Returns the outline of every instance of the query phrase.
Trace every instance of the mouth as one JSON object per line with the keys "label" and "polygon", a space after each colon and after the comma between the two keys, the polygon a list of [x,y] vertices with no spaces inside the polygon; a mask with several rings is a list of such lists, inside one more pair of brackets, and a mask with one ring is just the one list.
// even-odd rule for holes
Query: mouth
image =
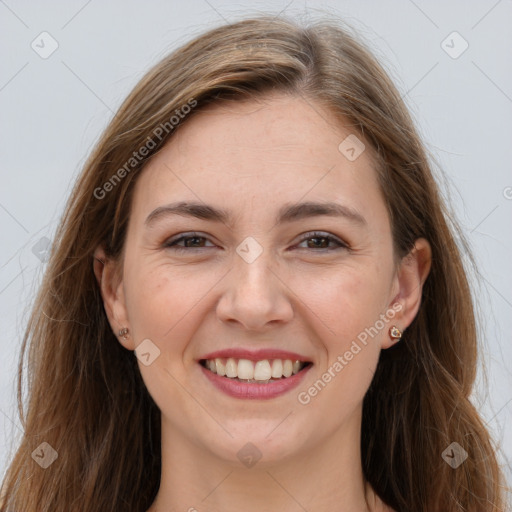
{"label": "mouth", "polygon": [[208,355],[198,361],[200,369],[207,381],[217,390],[230,397],[240,399],[265,400],[272,399],[288,393],[299,385],[313,365],[312,361],[307,361],[299,355],[288,352],[269,350],[263,350],[256,352],[250,352],[235,349],[233,350],[216,352]]}
{"label": "mouth", "polygon": [[218,358],[204,359],[199,360],[199,364],[209,372],[233,381],[249,384],[267,384],[288,379],[298,374],[311,366],[312,362],[296,360],[276,358],[272,359],[264,359],[253,361],[249,359],[229,357],[230,358]]}

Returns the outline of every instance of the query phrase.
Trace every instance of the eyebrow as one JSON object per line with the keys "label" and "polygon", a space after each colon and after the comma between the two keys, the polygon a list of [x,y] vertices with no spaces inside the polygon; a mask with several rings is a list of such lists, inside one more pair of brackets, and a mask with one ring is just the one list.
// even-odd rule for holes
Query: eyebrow
{"label": "eyebrow", "polygon": [[[285,204],[279,211],[275,221],[276,224],[280,224],[292,222],[307,218],[321,216],[342,217],[362,226],[367,226],[367,221],[361,214],[351,207],[333,202],[304,202],[296,204]],[[202,203],[181,201],[172,203],[158,207],[149,214],[145,221],[145,225],[149,227],[159,219],[172,215],[176,215],[223,223],[227,225],[232,225],[233,215],[227,210]]]}

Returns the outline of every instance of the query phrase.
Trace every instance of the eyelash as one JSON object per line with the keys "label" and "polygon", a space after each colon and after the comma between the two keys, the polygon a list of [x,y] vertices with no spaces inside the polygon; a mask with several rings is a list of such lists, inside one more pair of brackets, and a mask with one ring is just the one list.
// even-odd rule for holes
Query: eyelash
{"label": "eyelash", "polygon": [[[336,242],[340,247],[330,248],[321,248],[317,250],[313,249],[316,252],[328,252],[341,249],[349,249],[349,246],[336,237],[333,236],[326,233],[314,231],[312,232],[305,233],[299,242],[299,244],[305,241],[316,238],[325,239],[329,242]],[[204,249],[207,247],[183,247],[174,245],[184,240],[196,238],[202,239],[206,239],[208,238],[196,233],[183,234],[177,238],[169,240],[164,243],[164,247],[177,252],[184,252],[192,250],[197,250]]]}

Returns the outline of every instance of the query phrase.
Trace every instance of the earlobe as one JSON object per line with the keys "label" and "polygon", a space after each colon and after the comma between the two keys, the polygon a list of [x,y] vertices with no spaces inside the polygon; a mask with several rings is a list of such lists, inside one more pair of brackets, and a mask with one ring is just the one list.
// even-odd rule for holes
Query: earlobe
{"label": "earlobe", "polygon": [[120,279],[116,262],[106,256],[104,249],[100,246],[96,250],[94,254],[93,265],[94,274],[98,283],[104,306],[111,328],[121,344],[126,348],[130,350],[135,350],[132,347],[133,341],[128,334],[129,332],[129,326],[125,303],[122,279]]}
{"label": "earlobe", "polygon": [[[397,271],[395,287],[398,291],[389,305],[391,308],[394,304],[399,303],[401,307],[394,317],[393,323],[398,332],[403,333],[412,322],[418,313],[421,303],[423,286],[430,272],[432,255],[430,243],[425,238],[420,238],[415,241],[414,248],[402,260]],[[394,336],[390,328],[390,333],[383,342],[382,348],[388,348],[400,340],[400,337]]]}

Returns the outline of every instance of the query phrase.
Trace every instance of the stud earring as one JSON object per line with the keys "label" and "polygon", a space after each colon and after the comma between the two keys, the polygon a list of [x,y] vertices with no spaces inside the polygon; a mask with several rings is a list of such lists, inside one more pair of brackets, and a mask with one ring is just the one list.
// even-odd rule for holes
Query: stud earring
{"label": "stud earring", "polygon": [[129,329],[125,327],[120,330],[119,329],[118,336],[123,338],[125,340],[129,339],[128,338]]}
{"label": "stud earring", "polygon": [[392,326],[389,331],[390,336],[394,341],[398,341],[400,340],[402,336],[402,332],[395,326]]}

